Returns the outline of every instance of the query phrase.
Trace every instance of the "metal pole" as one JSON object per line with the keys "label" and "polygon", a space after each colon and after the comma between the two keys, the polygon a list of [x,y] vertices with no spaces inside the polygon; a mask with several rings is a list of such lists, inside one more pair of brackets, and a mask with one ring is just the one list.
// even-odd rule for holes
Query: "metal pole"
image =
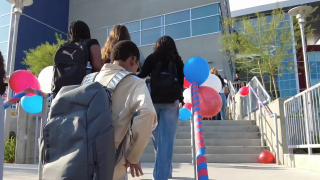
{"label": "metal pole", "polygon": [[305,22],[303,21],[299,21],[299,23],[301,31],[302,46],[303,52],[304,61],[305,71],[306,81],[307,89],[311,87],[310,76],[309,69],[309,65],[307,55],[307,50],[305,37],[304,26]]}
{"label": "metal pole", "polygon": [[264,141],[263,128],[262,113],[261,105],[258,103],[259,109],[259,122],[260,126],[259,129],[260,127],[261,141],[261,145],[263,148],[264,144]]}
{"label": "metal pole", "polygon": [[36,121],[35,126],[35,131],[34,136],[35,134],[34,145],[34,164],[38,163],[36,161],[36,160],[38,145],[37,147],[38,141],[38,122],[39,118],[40,117],[36,116],[35,121]]}
{"label": "metal pole", "polygon": [[[14,72],[15,60],[16,53],[16,49],[18,33],[19,23],[20,17],[22,13],[23,8],[23,4],[21,3],[15,3],[13,9],[13,15],[14,19],[13,32],[12,39],[10,39],[10,45],[12,43],[11,47],[8,48],[11,50],[10,59],[10,64],[7,65],[9,70],[8,72],[7,72],[9,76]],[[4,127],[8,126],[9,123],[11,118],[11,108],[9,108],[9,109],[5,111],[5,123]],[[8,88],[7,101],[12,98],[12,91],[10,87]]]}
{"label": "metal pole", "polygon": [[[196,180],[197,178],[197,165],[195,151],[195,145],[194,130],[194,119],[193,114],[192,112],[191,121],[191,137],[192,153],[192,163],[194,166],[194,177],[195,177],[194,179]],[[193,112],[193,107],[192,110]]]}
{"label": "metal pole", "polygon": [[5,144],[4,129],[5,131],[4,124],[4,109],[2,96],[0,95],[0,125],[0,129],[1,127],[0,132],[0,180],[4,179],[3,178],[3,174],[4,158],[4,150]]}
{"label": "metal pole", "polygon": [[[47,107],[48,109],[47,100],[47,96],[46,94],[43,98],[43,103],[42,114],[40,126],[40,137],[44,136],[43,135],[43,127],[45,124],[47,120]],[[42,158],[41,153],[41,152],[39,149],[39,155],[38,172],[38,176],[39,180],[42,180],[42,166],[41,161],[42,163],[41,156]],[[40,149],[40,146],[39,147]]]}
{"label": "metal pole", "polygon": [[279,162],[279,152],[278,137],[278,127],[277,118],[277,114],[275,113],[273,114],[274,118],[275,134],[275,140],[276,156],[276,164],[279,165],[280,165]]}

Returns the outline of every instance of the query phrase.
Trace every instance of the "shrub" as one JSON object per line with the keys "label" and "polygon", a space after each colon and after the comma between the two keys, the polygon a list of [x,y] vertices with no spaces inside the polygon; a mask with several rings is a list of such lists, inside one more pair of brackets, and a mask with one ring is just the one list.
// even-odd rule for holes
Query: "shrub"
{"label": "shrub", "polygon": [[9,140],[5,140],[5,147],[4,162],[7,163],[14,163],[15,159],[15,152],[16,146],[16,142],[15,138],[11,137]]}

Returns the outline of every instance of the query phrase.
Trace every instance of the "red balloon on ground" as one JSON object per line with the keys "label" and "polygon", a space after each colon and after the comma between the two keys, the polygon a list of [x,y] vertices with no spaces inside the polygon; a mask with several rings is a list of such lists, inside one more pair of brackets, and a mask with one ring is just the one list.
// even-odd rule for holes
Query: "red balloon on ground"
{"label": "red balloon on ground", "polygon": [[190,110],[191,112],[192,104],[190,103],[185,103],[183,107],[184,108],[186,108]]}
{"label": "red balloon on ground", "polygon": [[186,88],[190,88],[191,84],[192,83],[188,82],[186,78],[184,78],[184,87]]}
{"label": "red balloon on ground", "polygon": [[249,88],[247,87],[242,87],[242,89],[241,87],[239,91],[240,95],[245,96],[247,96],[249,93]]}
{"label": "red balloon on ground", "polygon": [[[10,77],[9,82],[10,87],[15,93],[19,93],[29,87],[31,87],[38,90],[40,89],[40,85],[38,80],[37,77],[30,72],[25,70],[17,70],[19,71],[15,71]],[[31,96],[35,95],[32,93],[30,93],[25,96]]]}
{"label": "red balloon on ground", "polygon": [[217,115],[220,111],[222,107],[222,101],[221,97],[219,93],[213,89],[209,87],[203,86],[204,87],[199,87],[199,91],[200,107],[200,113],[202,117],[211,117]]}
{"label": "red balloon on ground", "polygon": [[261,152],[259,156],[259,162],[262,163],[267,164],[272,163],[274,159],[273,154],[269,151],[266,150],[266,151]]}

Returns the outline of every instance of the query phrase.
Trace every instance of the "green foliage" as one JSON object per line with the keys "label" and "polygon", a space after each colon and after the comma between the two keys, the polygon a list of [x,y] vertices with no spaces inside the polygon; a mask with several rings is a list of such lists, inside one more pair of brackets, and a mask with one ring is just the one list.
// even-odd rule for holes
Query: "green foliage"
{"label": "green foliage", "polygon": [[5,147],[4,162],[7,163],[14,163],[15,161],[15,154],[16,144],[16,140],[12,137],[11,136],[10,140],[5,140]]}
{"label": "green foliage", "polygon": [[[298,23],[293,26],[294,31],[292,31],[292,26],[288,20],[288,17],[282,9],[274,9],[270,15],[272,16],[257,12],[254,19],[248,16],[244,17],[240,19],[230,18],[225,19],[222,24],[223,26],[224,32],[228,32],[230,27],[233,27],[238,32],[223,34],[221,40],[223,46],[222,50],[228,52],[235,62],[238,70],[243,70],[245,71],[253,69],[248,73],[255,74],[259,73],[262,79],[262,82],[265,88],[265,85],[263,75],[269,75],[272,82],[276,97],[278,99],[277,86],[275,82],[275,78],[282,75],[285,70],[294,71],[295,68],[293,64],[294,56],[291,51],[294,49],[293,34],[296,40],[302,35],[298,33],[300,31]],[[320,16],[313,18],[310,14],[308,18],[310,20],[306,26],[306,32],[307,36],[310,36],[314,30],[311,27],[310,23],[318,21]]]}
{"label": "green foliage", "polygon": [[45,67],[53,65],[54,57],[58,47],[65,43],[66,41],[62,39],[62,35],[55,34],[57,42],[56,44],[50,44],[47,42],[44,44],[42,44],[34,49],[32,49],[23,52],[26,54],[26,57],[22,63],[23,64],[28,66],[28,70],[30,71],[37,76],[38,76],[42,69],[46,68]]}

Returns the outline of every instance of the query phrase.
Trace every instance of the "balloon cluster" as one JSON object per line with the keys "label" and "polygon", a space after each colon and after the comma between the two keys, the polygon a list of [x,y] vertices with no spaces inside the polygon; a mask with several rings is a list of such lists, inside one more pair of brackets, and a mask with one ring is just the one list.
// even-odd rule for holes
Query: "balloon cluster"
{"label": "balloon cluster", "polygon": [[[51,84],[53,72],[53,66],[48,66],[50,67],[47,67],[41,71],[38,78],[29,71],[25,70],[18,70],[13,73],[10,77],[9,82],[10,87],[14,93],[18,94],[19,93],[23,91],[27,88],[30,87],[35,89],[40,90],[45,93],[51,93]],[[21,105],[23,109],[27,112],[31,114],[36,114],[41,112],[42,111],[43,101],[43,97],[36,95],[32,93],[30,93],[25,96],[21,98]]]}
{"label": "balloon cluster", "polygon": [[190,82],[199,84],[198,92],[199,96],[200,113],[202,117],[211,117],[217,115],[220,111],[222,107],[222,101],[219,93],[222,88],[221,80],[215,75],[209,73],[209,66],[206,60],[200,57],[193,57],[186,62],[184,66],[184,73],[185,77],[184,82],[184,87],[186,88],[183,93],[184,101],[185,105],[180,109],[179,114],[179,118],[184,121],[190,119],[191,115],[191,110],[193,101],[191,96],[191,92],[190,88],[191,84]]}

